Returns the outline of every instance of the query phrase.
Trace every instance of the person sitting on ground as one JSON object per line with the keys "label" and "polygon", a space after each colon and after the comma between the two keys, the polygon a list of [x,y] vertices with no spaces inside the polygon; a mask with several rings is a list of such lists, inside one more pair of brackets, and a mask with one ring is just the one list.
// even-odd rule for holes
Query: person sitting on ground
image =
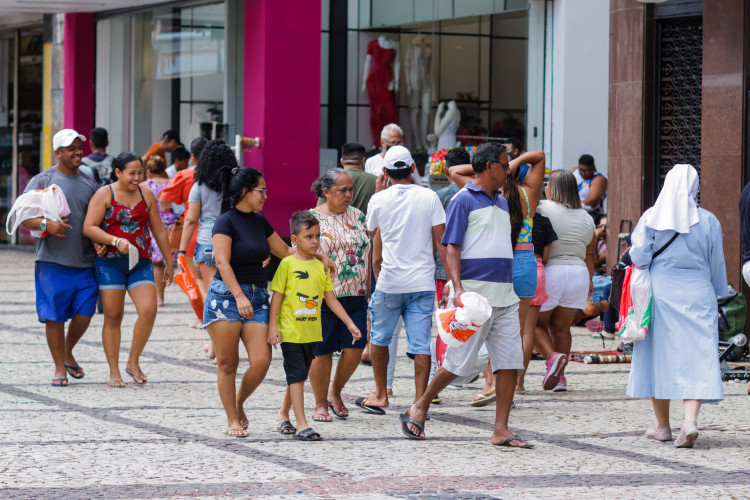
{"label": "person sitting on ground", "polygon": [[592,156],[588,154],[584,154],[579,159],[579,165],[569,170],[575,177],[577,184],[582,208],[591,215],[594,221],[597,225],[603,215],[603,201],[606,195],[607,185],[607,180],[603,175],[596,171],[596,167]]}
{"label": "person sitting on ground", "polygon": [[283,356],[287,387],[279,414],[279,433],[292,435],[289,411],[293,407],[296,421],[295,438],[306,441],[320,440],[321,436],[308,425],[305,414],[304,401],[304,383],[308,377],[318,344],[323,341],[321,323],[321,306],[323,297],[328,307],[347,327],[353,345],[362,338],[360,330],[337,299],[331,277],[326,272],[324,266],[316,257],[320,247],[321,230],[318,218],[309,211],[298,211],[293,214],[291,221],[291,243],[296,246],[293,253],[282,260],[274,276],[270,289],[274,292],[271,301],[269,316],[268,343],[275,347],[280,343]]}

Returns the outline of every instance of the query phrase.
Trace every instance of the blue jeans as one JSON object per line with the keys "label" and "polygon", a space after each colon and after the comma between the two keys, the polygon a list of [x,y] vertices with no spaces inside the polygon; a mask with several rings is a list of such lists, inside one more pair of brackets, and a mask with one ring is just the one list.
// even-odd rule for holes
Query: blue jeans
{"label": "blue jeans", "polygon": [[378,346],[389,347],[399,317],[403,317],[407,336],[407,354],[418,355],[430,355],[432,316],[435,306],[435,291],[424,291],[408,293],[386,293],[376,290],[372,296],[370,307],[372,315],[371,343]]}
{"label": "blue jeans", "polygon": [[215,266],[215,261],[213,253],[213,247],[209,245],[204,245],[197,243],[196,245],[194,257],[194,262],[199,263],[203,263],[209,266]]}
{"label": "blue jeans", "polygon": [[536,295],[537,279],[537,261],[535,256],[533,250],[519,250],[514,252],[513,257],[513,285],[514,291],[519,298],[532,298]]}
{"label": "blue jeans", "polygon": [[95,261],[95,271],[96,279],[100,290],[114,289],[131,290],[139,286],[147,284],[155,285],[153,269],[153,264],[149,258],[141,258],[136,265],[132,269],[128,269],[129,265],[129,261],[127,257],[104,258],[96,256]]}
{"label": "blue jeans", "polygon": [[254,313],[251,319],[240,316],[235,298],[222,280],[214,278],[208,289],[204,307],[204,328],[215,321],[227,321],[232,322],[269,324],[269,294],[266,288],[251,284],[240,284],[243,293],[250,300]]}

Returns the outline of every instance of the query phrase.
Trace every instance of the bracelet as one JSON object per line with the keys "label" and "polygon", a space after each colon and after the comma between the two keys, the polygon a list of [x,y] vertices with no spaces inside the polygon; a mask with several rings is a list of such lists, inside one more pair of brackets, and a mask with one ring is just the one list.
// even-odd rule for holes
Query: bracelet
{"label": "bracelet", "polygon": [[111,246],[113,246],[116,248],[118,247],[119,243],[120,242],[122,238],[115,237],[112,241]]}
{"label": "bracelet", "polygon": [[180,254],[185,254],[186,256],[186,251],[184,250],[178,250],[177,253]]}

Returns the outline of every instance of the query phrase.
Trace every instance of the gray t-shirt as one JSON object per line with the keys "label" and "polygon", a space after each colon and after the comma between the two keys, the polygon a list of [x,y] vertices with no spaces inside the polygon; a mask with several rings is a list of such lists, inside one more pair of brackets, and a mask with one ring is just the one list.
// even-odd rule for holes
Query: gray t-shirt
{"label": "gray t-shirt", "polygon": [[559,203],[548,200],[543,200],[538,205],[537,212],[549,219],[558,239],[551,244],[547,266],[558,265],[585,265],[586,249],[594,237],[595,227],[593,220],[589,214],[583,209],[569,209]]}
{"label": "gray t-shirt", "polygon": [[94,180],[89,176],[81,172],[74,176],[65,175],[53,167],[32,178],[26,187],[25,192],[36,189],[45,188],[53,184],[58,185],[64,194],[70,209],[70,213],[67,222],[72,228],[67,230],[64,237],[49,235],[45,238],[37,239],[35,260],[54,263],[75,268],[89,268],[94,266],[94,250],[93,245],[89,239],[83,236],[82,229],[88,206],[90,200],[98,188]]}
{"label": "gray t-shirt", "polygon": [[212,246],[212,233],[215,220],[220,215],[222,198],[221,194],[207,187],[206,185],[195,183],[191,189],[188,200],[189,203],[197,202],[201,203],[197,243],[208,246]]}

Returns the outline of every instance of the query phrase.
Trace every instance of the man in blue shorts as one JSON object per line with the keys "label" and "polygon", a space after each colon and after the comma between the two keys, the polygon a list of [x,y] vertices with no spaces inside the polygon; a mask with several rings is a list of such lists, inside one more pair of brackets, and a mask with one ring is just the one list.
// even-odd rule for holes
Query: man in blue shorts
{"label": "man in blue shorts", "polygon": [[[92,243],[82,235],[83,224],[89,202],[98,187],[93,178],[79,171],[83,156],[82,143],[86,138],[71,129],[64,129],[53,136],[53,149],[58,161],[56,165],[32,178],[24,191],[46,188],[55,183],[64,193],[70,209],[70,215],[63,221],[54,221],[40,217],[25,220],[22,225],[28,229],[47,231],[46,237],[39,238],[36,245],[35,270],[36,305],[39,321],[45,323],[47,340],[55,365],[55,373],[51,386],[64,387],[68,385],[68,374],[77,379],[83,378],[84,372],[72,354],[73,349],[88,327],[95,310],[98,292],[94,274],[94,249]],[[72,319],[65,336],[65,323]]]}

